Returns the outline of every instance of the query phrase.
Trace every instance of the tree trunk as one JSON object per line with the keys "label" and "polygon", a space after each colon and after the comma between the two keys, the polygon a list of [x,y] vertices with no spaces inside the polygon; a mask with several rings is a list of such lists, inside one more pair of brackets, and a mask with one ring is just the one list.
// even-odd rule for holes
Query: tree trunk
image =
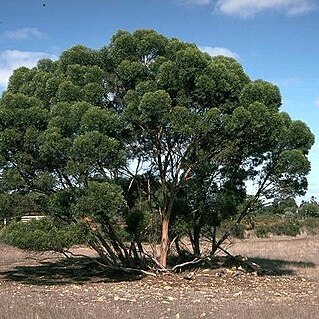
{"label": "tree trunk", "polygon": [[200,256],[201,253],[200,248],[200,235],[201,227],[199,225],[195,225],[194,228],[194,244],[193,246],[194,254],[196,257]]}
{"label": "tree trunk", "polygon": [[200,248],[200,237],[202,226],[202,219],[199,212],[195,215],[196,219],[193,228],[193,237],[194,243],[193,247],[194,251],[194,255],[198,257],[201,253]]}
{"label": "tree trunk", "polygon": [[215,248],[216,246],[216,242],[217,244],[216,238],[217,226],[215,225],[213,226],[212,239],[212,248],[211,250],[212,252],[216,252]]}
{"label": "tree trunk", "polygon": [[179,244],[179,237],[177,237],[175,241],[175,246],[178,256],[181,257],[183,253]]}
{"label": "tree trunk", "polygon": [[161,265],[165,268],[166,268],[167,264],[167,259],[169,244],[169,215],[164,215],[162,221],[162,229],[161,238],[160,255],[160,259],[159,261]]}

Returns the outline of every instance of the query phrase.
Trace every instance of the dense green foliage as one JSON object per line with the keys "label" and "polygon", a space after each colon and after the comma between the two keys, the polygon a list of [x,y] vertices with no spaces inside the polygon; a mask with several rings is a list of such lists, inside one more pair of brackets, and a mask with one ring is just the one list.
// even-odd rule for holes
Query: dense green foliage
{"label": "dense green foliage", "polygon": [[316,198],[312,197],[309,201],[303,201],[301,204],[299,210],[298,208],[298,213],[300,216],[309,217],[319,217],[319,204]]}
{"label": "dense green foliage", "polygon": [[280,201],[275,201],[265,206],[260,205],[256,210],[252,219],[254,222],[254,226],[252,232],[258,237],[267,237],[271,235],[279,235],[295,236],[304,233],[312,235],[313,234],[319,233],[319,206],[315,197],[311,197],[310,201],[302,201],[300,205],[298,206],[293,198],[287,198]]}
{"label": "dense green foliage", "polygon": [[296,222],[280,222],[275,224],[271,225],[258,226],[256,229],[256,236],[259,237],[267,237],[271,235],[275,235],[279,236],[283,235],[290,236],[294,236],[294,237],[300,234],[300,225]]}
{"label": "dense green foliage", "polygon": [[[1,212],[10,214],[17,197],[32,198],[29,208],[30,212],[40,210],[53,218],[56,224],[84,221],[92,237],[90,244],[107,264],[135,265],[143,256],[142,240],[159,237],[151,235],[160,233],[161,245],[160,263],[165,267],[170,241],[174,238],[177,251],[181,252],[179,237],[189,236],[195,255],[200,254],[199,240],[202,233],[212,240],[214,253],[219,244],[228,236],[228,231],[218,242],[215,230],[225,218],[234,217],[239,224],[259,200],[304,194],[307,187],[306,177],[311,167],[306,156],[315,139],[304,122],[292,120],[288,114],[279,111],[281,100],[279,89],[270,83],[260,80],[252,81],[235,59],[220,56],[212,57],[200,51],[195,45],[167,38],[150,30],[138,30],[133,33],[118,31],[113,37],[109,45],[99,50],[92,50],[83,46],[76,46],[64,52],[57,61],[41,60],[34,69],[19,68],[12,75],[7,89],[0,101],[0,118]],[[256,193],[247,199],[246,181],[254,181]],[[125,236],[120,236],[126,226]]]}
{"label": "dense green foliage", "polygon": [[58,225],[58,228],[50,219],[40,219],[42,220],[32,221],[24,223],[20,222],[13,222],[7,227],[3,231],[1,235],[2,240],[8,244],[24,249],[42,251],[50,250],[61,251],[74,245],[83,244],[88,244],[90,237],[87,228],[82,222],[82,224]]}

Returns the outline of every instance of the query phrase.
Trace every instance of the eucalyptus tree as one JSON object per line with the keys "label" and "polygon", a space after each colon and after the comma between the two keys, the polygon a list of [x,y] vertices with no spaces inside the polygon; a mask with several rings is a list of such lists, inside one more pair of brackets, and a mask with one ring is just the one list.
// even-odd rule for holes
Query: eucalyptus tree
{"label": "eucalyptus tree", "polygon": [[[1,189],[8,199],[14,196],[32,194],[41,205],[42,211],[52,216],[60,226],[84,221],[94,236],[90,236],[90,245],[96,249],[105,263],[130,265],[130,261],[123,243],[114,230],[115,220],[120,220],[120,212],[125,209],[125,203],[120,186],[113,183],[119,167],[125,163],[126,153],[123,142],[119,139],[122,133],[122,119],[115,111],[104,107],[103,69],[96,65],[97,52],[78,46],[63,53],[58,61],[41,60],[34,69],[19,68],[11,77],[8,87],[0,102],[1,134],[0,142],[1,154]],[[55,246],[52,240],[48,244],[48,249]]]}
{"label": "eucalyptus tree", "polygon": [[[0,131],[1,185],[3,194],[37,194],[46,211],[65,223],[85,222],[92,235],[90,243],[98,252],[105,264],[131,266],[143,255],[142,236],[151,230],[160,228],[160,253],[158,265],[166,267],[170,244],[174,231],[171,221],[182,223],[193,244],[195,254],[200,254],[199,240],[202,232],[216,228],[223,219],[230,216],[237,217],[237,224],[247,215],[254,204],[262,198],[273,198],[303,194],[307,187],[306,176],[311,168],[307,156],[314,136],[303,122],[292,120],[285,112],[280,112],[281,98],[279,89],[272,84],[261,80],[252,81],[235,59],[221,56],[213,57],[200,51],[195,45],[167,38],[151,30],[138,30],[133,33],[118,31],[112,38],[110,44],[99,50],[92,50],[82,46],[76,46],[64,52],[57,61],[41,60],[34,69],[18,68],[11,77],[8,88],[0,102]],[[218,240],[212,230],[212,254],[229,235],[229,230]],[[243,206],[249,180],[253,181],[255,193]],[[124,223],[130,236],[125,242],[120,234]]]}

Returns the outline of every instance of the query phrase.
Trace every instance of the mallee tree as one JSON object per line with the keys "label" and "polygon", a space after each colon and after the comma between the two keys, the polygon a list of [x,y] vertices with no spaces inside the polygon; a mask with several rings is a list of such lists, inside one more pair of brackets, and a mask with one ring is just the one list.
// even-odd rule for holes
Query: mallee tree
{"label": "mallee tree", "polygon": [[[213,57],[200,51],[195,45],[167,38],[151,30],[138,30],[133,33],[118,31],[112,38],[110,44],[99,50],[92,50],[83,46],[76,46],[64,52],[57,61],[41,60],[33,70],[23,67],[15,70],[0,101],[0,124],[1,208],[10,207],[10,201],[22,195],[32,199],[34,204],[49,216],[57,228],[75,224],[85,225],[88,243],[98,252],[102,262],[108,267],[143,268],[150,254],[143,249],[143,241],[153,237],[161,245],[157,265],[166,269],[171,246],[175,244],[177,252],[181,254],[180,239],[188,235],[196,256],[201,255],[200,240],[202,234],[211,239],[213,255],[228,236],[230,231],[219,237],[215,233],[222,220],[232,217],[237,224],[246,216],[257,202],[264,199],[278,199],[304,194],[307,188],[306,176],[311,168],[307,156],[315,138],[305,123],[291,119],[287,113],[280,112],[281,100],[279,89],[271,83],[261,80],[252,81],[235,59],[221,56]],[[255,193],[247,198],[247,185],[249,181],[254,184]]]}

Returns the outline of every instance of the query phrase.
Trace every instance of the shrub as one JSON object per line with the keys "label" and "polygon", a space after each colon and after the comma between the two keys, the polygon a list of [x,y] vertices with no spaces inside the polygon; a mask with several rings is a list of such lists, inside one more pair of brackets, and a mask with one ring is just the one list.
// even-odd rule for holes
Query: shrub
{"label": "shrub", "polygon": [[259,225],[270,225],[278,222],[282,219],[281,218],[279,215],[275,214],[257,214],[254,218],[255,223]]}
{"label": "shrub", "polygon": [[2,231],[1,238],[4,243],[24,249],[39,251],[51,250],[60,251],[64,248],[69,248],[74,245],[79,244],[86,244],[90,237],[88,230],[83,222],[69,225],[63,225],[59,227],[50,219],[44,218],[45,219],[30,221],[26,223],[20,222],[13,222]]}
{"label": "shrub", "polygon": [[271,225],[262,225],[257,227],[256,232],[256,236],[260,238],[268,237],[271,234],[279,236],[284,235],[288,236],[292,236],[294,237],[300,234],[300,226],[298,223],[294,222],[281,222]]}
{"label": "shrub", "polygon": [[311,217],[304,219],[301,223],[302,226],[306,232],[312,235],[319,233],[319,218]]}
{"label": "shrub", "polygon": [[275,235],[281,235],[292,236],[294,237],[300,234],[300,227],[298,223],[290,222],[284,222],[282,223],[278,223],[278,224],[273,226],[273,231]]}
{"label": "shrub", "polygon": [[243,239],[244,237],[244,233],[245,229],[244,225],[240,224],[235,224],[231,229],[231,236],[235,237],[236,238]]}
{"label": "shrub", "polygon": [[301,206],[298,212],[298,213],[300,216],[309,217],[319,217],[319,207],[318,203],[306,203]]}
{"label": "shrub", "polygon": [[230,233],[230,237],[231,236],[235,238],[243,239],[245,236],[245,226],[242,224],[238,224],[234,222],[236,221],[231,220],[227,220],[222,223],[218,231],[218,235],[222,235],[227,229]]}
{"label": "shrub", "polygon": [[281,216],[282,220],[286,221],[287,222],[293,222],[297,220],[297,216],[295,212],[289,211],[285,211],[283,215]]}
{"label": "shrub", "polygon": [[272,227],[271,226],[267,226],[263,225],[262,226],[258,226],[256,229],[256,235],[258,238],[262,238],[269,237],[269,236],[272,231]]}

